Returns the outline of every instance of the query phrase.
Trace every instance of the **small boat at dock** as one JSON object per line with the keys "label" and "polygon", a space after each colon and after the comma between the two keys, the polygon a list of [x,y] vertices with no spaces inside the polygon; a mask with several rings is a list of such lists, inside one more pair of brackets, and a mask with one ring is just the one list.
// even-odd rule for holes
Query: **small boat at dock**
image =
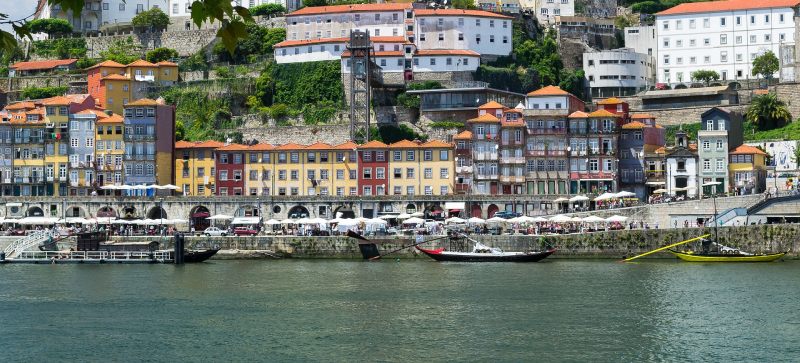
{"label": "small boat at dock", "polygon": [[431,250],[415,246],[416,249],[435,260],[443,262],[536,262],[544,259],[553,254],[557,250],[554,248],[538,252],[533,251],[529,252],[505,252],[495,248],[489,248],[477,243],[472,252],[459,252],[447,251],[443,248]]}

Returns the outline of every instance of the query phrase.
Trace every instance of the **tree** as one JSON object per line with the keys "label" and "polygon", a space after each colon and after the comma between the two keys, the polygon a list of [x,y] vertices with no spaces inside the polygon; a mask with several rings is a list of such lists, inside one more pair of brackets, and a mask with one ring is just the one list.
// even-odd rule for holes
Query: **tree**
{"label": "tree", "polygon": [[325,0],[306,0],[308,1],[303,1],[303,4],[308,7],[320,6],[324,6],[327,5],[327,1]]}
{"label": "tree", "polygon": [[73,28],[69,21],[64,19],[50,18],[34,19],[28,23],[29,28],[31,33],[45,33],[51,36],[72,33]]}
{"label": "tree", "polygon": [[476,8],[473,1],[469,0],[453,0],[452,2],[452,6],[457,9],[476,9]]}
{"label": "tree", "polygon": [[250,8],[250,12],[252,16],[269,16],[279,14],[287,12],[286,11],[285,7],[280,4],[270,3],[272,4],[264,4],[260,5]]}
{"label": "tree", "polygon": [[146,55],[146,60],[152,63],[156,63],[161,61],[165,61],[173,59],[178,58],[178,52],[175,50],[170,48],[160,47],[162,48],[157,48],[147,52]]}
{"label": "tree", "polygon": [[121,39],[114,40],[107,50],[100,52],[100,57],[104,60],[111,60],[123,64],[128,64],[140,58],[139,48],[133,41],[132,37],[129,37],[123,40]]}
{"label": "tree", "polygon": [[[248,9],[241,6],[233,6],[230,1],[210,0],[194,0],[191,7],[191,18],[198,27],[207,22],[220,22],[221,24],[216,36],[222,40],[229,52],[233,53],[237,40],[246,37],[245,22],[254,21]],[[13,33],[0,29],[0,50],[5,51],[12,50],[16,45],[15,35],[20,38],[26,37],[32,39],[28,20],[32,15],[17,19],[9,19],[8,13],[0,13],[0,25],[10,25]],[[74,17],[79,17],[85,5],[85,0],[47,0],[47,6],[59,6],[65,11],[71,11]]]}
{"label": "tree", "polygon": [[131,22],[134,27],[147,28],[154,30],[164,30],[171,23],[168,15],[158,8],[154,8],[142,12],[133,17]]}
{"label": "tree", "polygon": [[701,70],[703,69],[692,72],[691,75],[692,80],[697,81],[703,82],[704,85],[708,86],[710,82],[714,81],[719,80],[720,76],[716,71],[710,70]]}
{"label": "tree", "polygon": [[585,99],[585,92],[584,94],[585,86],[585,74],[584,70],[571,70],[561,69],[559,87],[564,90],[569,92],[581,99]]}
{"label": "tree", "polygon": [[769,130],[783,126],[791,120],[791,115],[788,110],[786,104],[778,98],[776,94],[770,93],[768,94],[759,96],[754,98],[745,115],[746,120],[754,124],[761,130]]}
{"label": "tree", "polygon": [[752,75],[760,75],[766,79],[771,79],[774,73],[779,70],[779,60],[772,51],[768,51],[763,54],[757,57],[753,61]]}

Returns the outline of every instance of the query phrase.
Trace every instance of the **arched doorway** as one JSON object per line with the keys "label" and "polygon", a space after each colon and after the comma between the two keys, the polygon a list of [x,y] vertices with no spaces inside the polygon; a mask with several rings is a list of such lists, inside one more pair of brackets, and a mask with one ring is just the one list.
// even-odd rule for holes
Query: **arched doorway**
{"label": "arched doorway", "polygon": [[65,216],[68,217],[86,217],[87,215],[81,207],[73,206],[72,207],[68,207],[66,211],[65,212]]}
{"label": "arched doorway", "polygon": [[260,215],[259,211],[257,207],[252,205],[248,205],[246,206],[242,206],[238,208],[234,215],[234,217],[259,217]]}
{"label": "arched doorway", "polygon": [[406,205],[406,213],[411,214],[416,212],[417,210],[416,205],[412,203],[410,203]]}
{"label": "arched doorway", "polygon": [[123,219],[135,219],[136,217],[136,209],[132,206],[125,206],[122,208],[121,217]]}
{"label": "arched doorway", "polygon": [[106,206],[101,208],[100,208],[97,213],[97,217],[102,218],[114,218],[118,217],[116,212],[113,208]]}
{"label": "arched doorway", "polygon": [[352,208],[347,206],[340,206],[335,209],[334,208],[333,214],[334,218],[351,218],[349,219],[355,218],[355,214]]}
{"label": "arched doorway", "polygon": [[480,205],[478,204],[472,204],[471,209],[471,217],[483,218],[482,217],[482,210]]}
{"label": "arched doorway", "polygon": [[492,217],[499,211],[499,207],[497,205],[493,204],[492,204],[488,206],[487,211],[487,218],[491,218]]}
{"label": "arched doorway", "polygon": [[152,219],[167,219],[168,217],[166,211],[161,207],[157,206],[150,209],[147,214],[145,218]]}
{"label": "arched doorway", "polygon": [[210,215],[210,211],[204,206],[196,206],[191,210],[189,218],[190,222],[190,228],[194,228],[195,231],[203,231],[210,226],[210,221],[207,219]]}
{"label": "arched doorway", "polygon": [[305,207],[301,206],[294,206],[289,210],[288,214],[288,218],[293,219],[306,218],[310,216],[310,215],[308,211]]}
{"label": "arched doorway", "polygon": [[433,219],[437,220],[439,219],[443,219],[444,214],[443,212],[443,208],[437,204],[434,204],[426,208],[425,214],[425,218]]}
{"label": "arched doorway", "polygon": [[39,207],[33,206],[35,207],[30,207],[26,212],[25,216],[28,217],[41,217],[45,216],[43,210]]}

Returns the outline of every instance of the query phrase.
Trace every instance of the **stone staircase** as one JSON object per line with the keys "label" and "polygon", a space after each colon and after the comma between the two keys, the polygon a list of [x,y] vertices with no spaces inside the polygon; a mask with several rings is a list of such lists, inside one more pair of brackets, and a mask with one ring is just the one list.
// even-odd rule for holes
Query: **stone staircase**
{"label": "stone staircase", "polygon": [[56,238],[58,234],[49,230],[39,230],[17,240],[8,245],[3,251],[5,254],[6,258],[15,258],[22,252],[38,246],[52,238]]}

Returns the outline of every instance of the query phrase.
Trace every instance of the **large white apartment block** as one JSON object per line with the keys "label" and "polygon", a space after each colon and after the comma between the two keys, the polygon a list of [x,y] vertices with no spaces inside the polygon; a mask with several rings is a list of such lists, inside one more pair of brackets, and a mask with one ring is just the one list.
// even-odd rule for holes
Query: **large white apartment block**
{"label": "large white apartment block", "polygon": [[545,23],[550,24],[555,22],[557,16],[575,16],[575,0],[536,0],[535,9],[535,13],[540,23]]}
{"label": "large white apartment block", "polygon": [[714,70],[726,81],[752,79],[752,62],[758,56],[770,50],[778,56],[782,45],[793,45],[795,32],[794,9],[800,4],[800,0],[727,0],[720,1],[693,3],[684,3],[656,14],[657,48],[656,60],[657,68],[657,82],[672,85],[691,83],[691,73],[698,70]]}
{"label": "large white apartment block", "polygon": [[611,50],[587,52],[583,53],[583,69],[589,82],[592,98],[604,98],[622,96],[630,96],[647,89],[653,85],[653,57],[646,54],[636,53],[630,47]]}
{"label": "large white apartment block", "polygon": [[72,25],[74,30],[80,32],[88,32],[99,31],[103,25],[125,24],[129,23],[139,13],[155,8],[159,8],[166,13],[168,13],[168,0],[86,0],[84,7],[80,15],[74,16],[71,11],[64,10],[58,5],[51,5],[47,4],[47,0],[39,0],[41,10],[34,16],[37,18],[58,18],[68,20]]}
{"label": "large white apartment block", "polygon": [[624,35],[625,47],[633,49],[637,53],[646,54],[655,57],[657,50],[657,45],[656,26],[635,26],[633,27],[628,27],[624,28]]}
{"label": "large white apartment block", "polygon": [[455,72],[476,70],[483,56],[491,58],[510,54],[512,47],[512,26],[510,17],[485,11],[475,10],[441,9],[416,9],[410,4],[385,3],[310,7],[304,8],[287,15],[287,40],[274,46],[277,63],[290,63],[341,59],[343,68],[347,68],[347,58],[346,47],[351,30],[369,31],[377,62],[384,72]]}
{"label": "large white apartment block", "polygon": [[[235,6],[241,6],[249,9],[256,6],[267,4],[279,4],[284,6],[289,11],[297,10],[302,5],[302,1],[298,0],[232,0],[231,3]],[[172,17],[189,17],[191,13],[190,5],[196,0],[168,0],[169,4],[168,7],[169,11],[164,11]]]}

